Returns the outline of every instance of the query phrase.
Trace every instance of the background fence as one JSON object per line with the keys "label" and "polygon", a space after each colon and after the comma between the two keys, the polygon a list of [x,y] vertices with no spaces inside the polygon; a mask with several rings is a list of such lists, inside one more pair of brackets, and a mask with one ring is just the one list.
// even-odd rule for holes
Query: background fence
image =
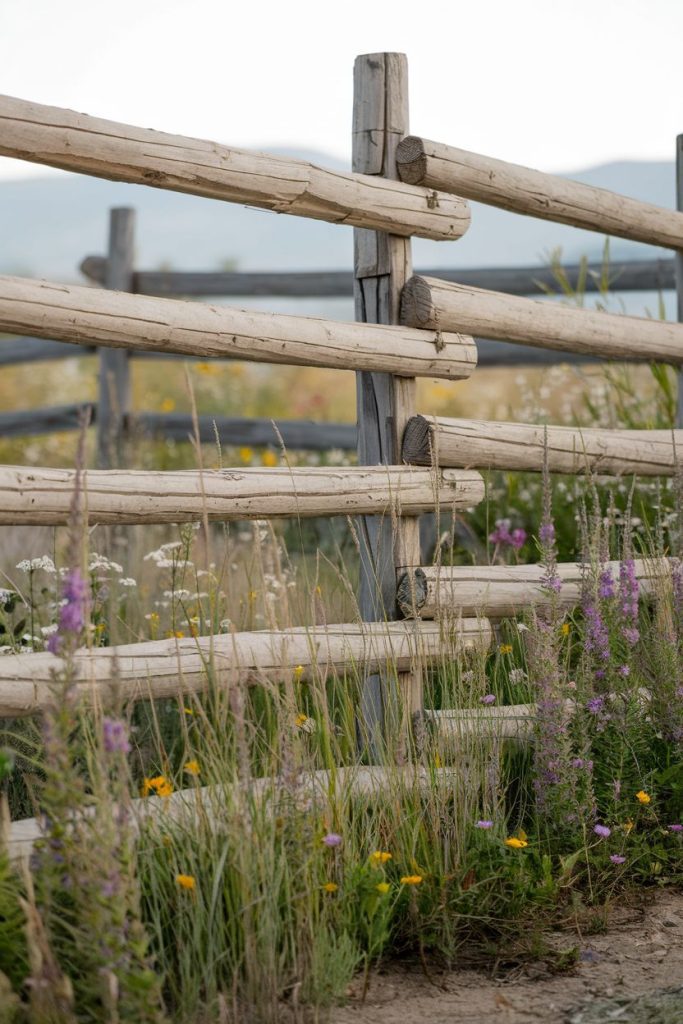
{"label": "background fence", "polygon": [[[359,468],[153,473],[103,469],[87,473],[81,500],[91,523],[176,521],[207,516],[223,519],[277,515],[357,515],[361,553],[360,606],[363,623],[143,643],[79,653],[83,697],[96,702],[116,684],[128,699],[173,695],[180,684],[195,690],[207,687],[206,658],[218,651],[218,681],[227,686],[281,677],[296,668],[304,681],[311,672],[333,672],[352,661],[366,672],[361,718],[374,755],[385,734],[383,717],[390,694],[399,694],[405,757],[411,719],[423,713],[422,672],[442,651],[444,622],[463,648],[491,639],[488,619],[538,602],[541,567],[452,569],[421,564],[417,516],[428,508],[446,512],[470,506],[484,494],[479,470],[492,467],[541,471],[546,452],[550,471],[673,475],[683,432],[547,428],[523,425],[428,417],[415,408],[415,376],[467,379],[477,364],[473,335],[586,357],[683,363],[683,325],[546,304],[520,295],[527,287],[519,271],[489,271],[477,280],[435,272],[412,276],[410,235],[455,241],[468,227],[469,211],[463,196],[517,211],[678,250],[683,244],[683,214],[408,135],[407,64],[403,54],[374,54],[356,60],[352,174],[337,174],[304,164],[104,121],[10,98],[0,99],[0,153],[123,181],[132,181],[354,226],[356,325],[177,302],[170,294],[201,294],[246,286],[242,275],[151,275],[132,268],[132,211],[113,211],[107,261],[88,259],[85,268],[101,290],[0,277],[0,330],[30,338],[24,352],[63,354],[101,348],[99,460],[111,465],[129,413],[128,354],[225,358],[356,369]],[[0,518],[3,523],[65,523],[77,476],[72,470],[2,468]],[[52,656],[30,653],[0,660],[0,716],[40,711],[48,694]],[[253,288],[348,288],[349,275],[323,275],[247,276]],[[635,275],[640,288],[645,279],[671,282],[671,263],[658,262]],[[572,600],[581,566],[559,566]],[[472,708],[431,714],[437,725],[472,715]],[[636,569],[645,582],[660,570],[640,563]],[[6,355],[18,349],[11,340],[1,343]],[[493,722],[507,716],[501,708],[489,712]],[[621,282],[635,279],[627,264]],[[680,291],[681,256],[675,256]],[[508,292],[490,287],[505,280]]]}

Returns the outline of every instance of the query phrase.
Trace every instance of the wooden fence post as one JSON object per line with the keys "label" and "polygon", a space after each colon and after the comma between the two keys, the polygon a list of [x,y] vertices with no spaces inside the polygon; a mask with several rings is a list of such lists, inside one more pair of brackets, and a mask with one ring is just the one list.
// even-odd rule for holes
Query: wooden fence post
{"label": "wooden fence post", "polygon": [[[121,468],[124,462],[124,439],[127,417],[130,412],[130,381],[129,352],[124,349],[100,348],[99,353],[99,390],[96,421],[97,429],[97,464],[99,468]],[[110,210],[108,256],[104,285],[106,289],[133,292],[134,237],[135,211],[130,208],[114,208]]]}
{"label": "wooden fence post", "polygon": [[[354,68],[353,145],[353,171],[398,180],[395,159],[396,146],[408,132],[408,66],[405,54],[381,53],[358,56]],[[396,598],[396,566],[420,565],[419,518],[406,517],[393,524],[391,518],[367,517],[358,520],[361,551],[359,606],[364,621],[394,620],[398,617]],[[411,240],[365,229],[354,229],[354,278],[355,320],[371,323],[398,324],[402,286],[411,274]],[[415,380],[383,373],[357,372],[358,459],[360,464],[399,464],[403,429],[415,408]],[[390,710],[395,711],[397,702],[391,699],[392,680],[389,672],[365,677],[360,710],[361,747],[375,760],[390,741],[397,722],[390,720]],[[412,714],[422,709],[421,672],[417,670],[398,676],[403,713]]]}
{"label": "wooden fence post", "polygon": [[[683,212],[683,134],[677,136],[676,145],[676,209]],[[677,318],[679,322],[683,322],[683,249],[675,252],[675,269],[677,304]],[[683,427],[683,370],[679,369],[678,374],[678,392],[676,426],[679,428]],[[679,458],[683,457],[683,453],[677,453]]]}

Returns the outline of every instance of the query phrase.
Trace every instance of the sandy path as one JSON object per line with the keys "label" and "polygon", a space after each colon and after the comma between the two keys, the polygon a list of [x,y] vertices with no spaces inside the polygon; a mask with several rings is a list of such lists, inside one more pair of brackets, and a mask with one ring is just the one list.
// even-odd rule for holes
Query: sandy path
{"label": "sandy path", "polygon": [[[333,1012],[331,1024],[478,1024],[489,1021],[510,1024],[544,1021],[560,1023],[598,999],[632,996],[683,985],[683,893],[666,892],[647,894],[643,908],[614,910],[607,932],[580,938],[569,932],[556,932],[547,937],[556,950],[579,945],[580,961],[575,969],[556,976],[541,960],[494,979],[469,969],[437,974],[429,982],[418,967],[392,969],[374,978],[365,1004],[360,1004],[360,985],[355,985],[347,1005]],[[683,995],[680,1009],[661,1017],[662,1024],[683,1024]],[[616,1017],[605,1016],[600,1019],[627,1021],[632,1017],[620,1014]]]}

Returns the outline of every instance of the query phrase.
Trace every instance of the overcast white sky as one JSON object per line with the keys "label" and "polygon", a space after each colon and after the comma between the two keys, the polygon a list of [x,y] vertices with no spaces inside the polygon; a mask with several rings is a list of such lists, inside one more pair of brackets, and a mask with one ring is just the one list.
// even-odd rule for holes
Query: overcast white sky
{"label": "overcast white sky", "polygon": [[[394,49],[409,54],[412,129],[417,134],[545,170],[568,171],[616,159],[672,159],[675,135],[683,130],[683,0],[459,0],[406,3],[402,0],[255,0],[238,3],[214,0],[0,0],[0,92],[126,122],[248,147],[291,146],[321,149],[345,158],[349,154],[353,58],[360,53]],[[0,178],[48,173],[45,168],[0,158]]]}

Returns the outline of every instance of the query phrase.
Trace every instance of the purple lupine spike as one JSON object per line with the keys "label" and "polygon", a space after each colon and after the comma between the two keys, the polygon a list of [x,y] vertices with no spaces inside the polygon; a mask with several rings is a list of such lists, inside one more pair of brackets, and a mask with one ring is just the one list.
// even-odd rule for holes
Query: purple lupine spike
{"label": "purple lupine spike", "polygon": [[62,590],[63,603],[60,608],[57,632],[51,635],[46,648],[55,655],[61,653],[65,645],[76,646],[86,623],[89,594],[89,586],[79,569],[75,568],[69,571],[64,578]]}

